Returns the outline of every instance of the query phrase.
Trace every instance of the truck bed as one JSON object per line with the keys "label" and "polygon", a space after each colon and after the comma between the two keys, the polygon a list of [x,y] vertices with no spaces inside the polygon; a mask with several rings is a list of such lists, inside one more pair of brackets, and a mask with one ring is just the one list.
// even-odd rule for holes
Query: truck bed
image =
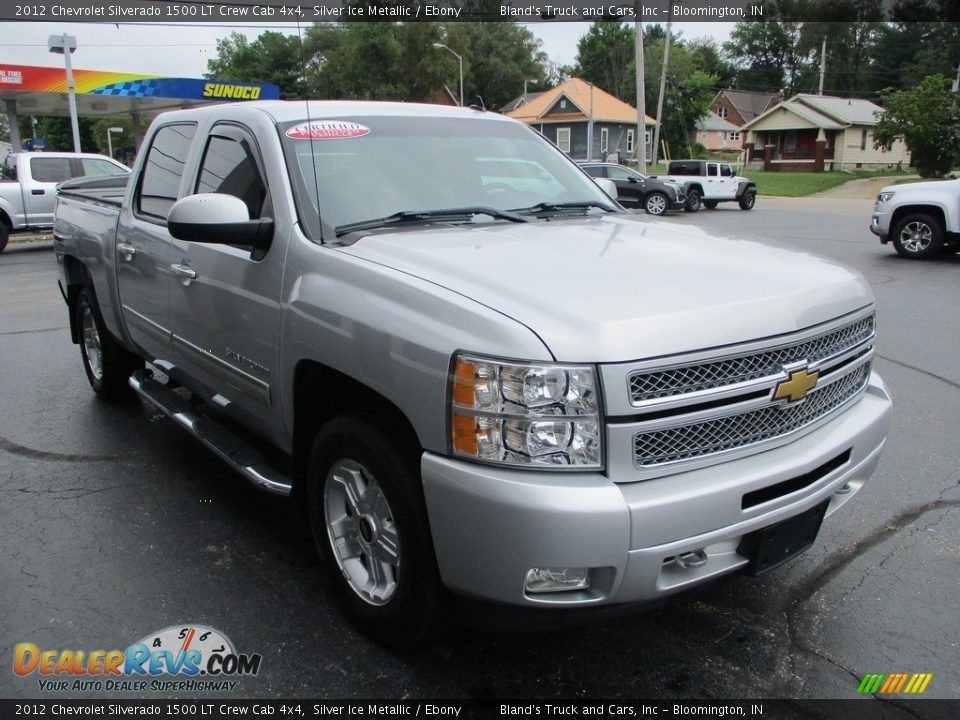
{"label": "truck bed", "polygon": [[130,176],[126,175],[112,175],[107,177],[84,178],[66,181],[58,185],[58,195],[65,197],[72,197],[86,201],[120,208]]}

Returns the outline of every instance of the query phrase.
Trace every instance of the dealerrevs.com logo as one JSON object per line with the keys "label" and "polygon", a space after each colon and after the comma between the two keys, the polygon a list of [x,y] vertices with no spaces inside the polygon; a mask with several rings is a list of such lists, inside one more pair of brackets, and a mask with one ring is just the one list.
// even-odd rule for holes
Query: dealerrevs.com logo
{"label": "dealerrevs.com logo", "polygon": [[17,676],[26,677],[37,674],[40,691],[233,691],[239,684],[238,677],[258,675],[262,659],[261,654],[237,654],[232,642],[222,633],[210,627],[193,624],[169,627],[146,636],[123,650],[73,650],[41,649],[34,643],[18,643],[14,649],[13,671]]}

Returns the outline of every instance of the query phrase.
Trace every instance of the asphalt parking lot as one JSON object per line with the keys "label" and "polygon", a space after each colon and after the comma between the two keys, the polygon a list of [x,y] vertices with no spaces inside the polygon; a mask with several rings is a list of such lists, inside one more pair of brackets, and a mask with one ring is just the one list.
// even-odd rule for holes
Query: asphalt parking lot
{"label": "asphalt parking lot", "polygon": [[[310,543],[287,502],[258,493],[172,424],[136,401],[114,407],[94,399],[83,374],[77,347],[71,344],[50,243],[12,245],[0,257],[0,660],[0,697],[38,697],[37,678],[19,679],[10,670],[14,644],[28,641],[47,648],[122,648],[155,630],[182,623],[202,623],[223,630],[240,650],[263,654],[262,670],[232,694],[242,697],[415,698],[853,698],[864,673],[933,672],[926,697],[960,699],[960,612],[960,469],[957,430],[960,425],[960,254],[922,263],[902,260],[867,231],[871,201],[761,198],[751,213],[729,206],[664,219],[678,226],[695,224],[834,258],[861,270],[877,293],[879,326],[876,364],[896,400],[893,428],[879,469],[865,490],[824,525],[816,545],[797,560],[759,579],[735,577],[677,598],[658,610],[614,621],[543,632],[493,633],[458,624],[422,650],[403,655],[369,643],[339,615]],[[893,699],[882,701],[889,718],[918,716]]]}

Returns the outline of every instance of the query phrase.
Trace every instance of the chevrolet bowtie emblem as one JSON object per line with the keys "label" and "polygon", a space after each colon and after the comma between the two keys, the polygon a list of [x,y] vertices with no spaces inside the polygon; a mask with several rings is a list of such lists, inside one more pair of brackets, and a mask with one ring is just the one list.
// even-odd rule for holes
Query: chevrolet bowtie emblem
{"label": "chevrolet bowtie emblem", "polygon": [[806,368],[800,368],[790,372],[789,377],[776,385],[773,397],[774,400],[785,400],[791,403],[800,401],[804,399],[809,391],[815,387],[819,376],[819,371],[808,372]]}

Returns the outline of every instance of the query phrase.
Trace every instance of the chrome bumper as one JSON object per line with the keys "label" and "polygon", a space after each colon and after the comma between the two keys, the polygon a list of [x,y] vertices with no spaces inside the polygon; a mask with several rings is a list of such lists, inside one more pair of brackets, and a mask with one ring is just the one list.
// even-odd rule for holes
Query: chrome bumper
{"label": "chrome bumper", "polygon": [[[428,453],[423,456],[421,470],[431,529],[442,579],[452,591],[471,597],[520,606],[569,607],[635,602],[656,599],[745,567],[750,561],[736,550],[744,536],[828,501],[828,517],[858,493],[877,465],[889,424],[891,401],[882,381],[874,372],[865,395],[841,415],[787,445],[726,462],[640,482],[621,482],[600,473],[552,473],[509,470],[458,461]],[[530,568],[592,567],[592,582],[589,590],[536,595],[525,593],[524,582]],[[745,508],[745,494],[804,476],[849,450],[849,460],[797,490]],[[676,559],[693,552],[705,552],[706,562],[696,568]]]}

